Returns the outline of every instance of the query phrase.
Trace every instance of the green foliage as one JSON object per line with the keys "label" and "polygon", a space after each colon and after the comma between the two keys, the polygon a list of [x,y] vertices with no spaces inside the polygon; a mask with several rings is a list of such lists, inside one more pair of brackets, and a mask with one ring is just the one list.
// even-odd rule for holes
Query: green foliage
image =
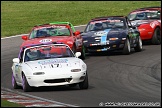
{"label": "green foliage", "polygon": [[50,23],[51,22],[60,21],[71,22],[74,26],[77,25],[83,25],[88,23],[90,19],[101,16],[122,15],[126,15],[131,11],[138,8],[154,6],[159,6],[161,5],[161,1],[1,1],[1,37],[9,36],[13,35],[29,33],[32,27],[38,24]]}
{"label": "green foliage", "polygon": [[6,100],[2,100],[1,98],[1,107],[24,107],[24,106],[16,103],[10,102]]}

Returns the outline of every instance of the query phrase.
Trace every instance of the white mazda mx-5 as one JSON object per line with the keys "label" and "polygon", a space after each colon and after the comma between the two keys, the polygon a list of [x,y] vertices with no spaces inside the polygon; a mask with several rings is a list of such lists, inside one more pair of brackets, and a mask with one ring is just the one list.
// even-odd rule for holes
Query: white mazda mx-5
{"label": "white mazda mx-5", "polygon": [[21,86],[22,86],[24,92],[31,91],[32,87],[51,86],[68,85],[71,87],[75,86],[78,84],[80,89],[88,89],[88,81],[87,66],[82,60],[78,58],[81,54],[79,51],[74,54],[68,45],[59,43],[51,44],[38,45],[34,45],[23,47],[20,50],[18,58],[14,58],[13,60],[12,71],[12,85],[15,90]]}

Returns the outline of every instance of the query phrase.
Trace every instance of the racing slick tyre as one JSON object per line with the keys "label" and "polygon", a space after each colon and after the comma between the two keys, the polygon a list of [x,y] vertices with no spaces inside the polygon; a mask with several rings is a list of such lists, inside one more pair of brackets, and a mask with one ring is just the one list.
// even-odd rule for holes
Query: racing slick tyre
{"label": "racing slick tyre", "polygon": [[23,86],[22,84],[23,90],[25,92],[27,92],[32,90],[29,84],[28,83],[26,78],[24,74],[23,74],[22,78],[22,82]]}
{"label": "racing slick tyre", "polygon": [[79,83],[79,88],[82,89],[88,89],[89,84],[88,81],[88,76],[87,72],[84,80],[84,81]]}
{"label": "racing slick tyre", "polygon": [[81,55],[79,58],[83,60],[84,60],[86,55],[85,52],[85,48],[83,44],[82,48]]}
{"label": "racing slick tyre", "polygon": [[15,78],[12,72],[12,85],[14,89],[17,89],[21,87],[17,85]]}
{"label": "racing slick tyre", "polygon": [[161,37],[160,28],[156,28],[153,35],[152,40],[151,39],[152,44],[157,45],[161,44]]}
{"label": "racing slick tyre", "polygon": [[137,44],[138,45],[134,48],[136,52],[138,52],[142,51],[142,41],[140,36],[139,36]]}
{"label": "racing slick tyre", "polygon": [[131,50],[129,39],[127,37],[123,50],[123,54],[129,55]]}

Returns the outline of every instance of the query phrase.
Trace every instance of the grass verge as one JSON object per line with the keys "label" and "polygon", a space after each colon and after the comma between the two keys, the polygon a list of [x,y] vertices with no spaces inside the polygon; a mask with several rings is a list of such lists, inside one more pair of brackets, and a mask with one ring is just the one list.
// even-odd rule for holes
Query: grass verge
{"label": "grass verge", "polygon": [[82,25],[87,24],[89,20],[95,17],[103,16],[120,15],[126,15],[131,11],[138,8],[153,6],[159,6],[161,5],[161,1],[1,1],[1,37],[10,36],[20,34],[25,34],[29,32],[34,25],[52,22],[59,21],[68,21],[72,23],[74,25]]}
{"label": "grass verge", "polygon": [[26,107],[24,106],[23,105],[11,102],[10,102],[6,100],[1,99],[1,107]]}

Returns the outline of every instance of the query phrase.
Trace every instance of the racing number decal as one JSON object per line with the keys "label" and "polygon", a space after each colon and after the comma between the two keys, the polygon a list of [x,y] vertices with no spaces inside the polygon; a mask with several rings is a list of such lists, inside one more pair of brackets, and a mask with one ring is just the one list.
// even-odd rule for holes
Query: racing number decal
{"label": "racing number decal", "polygon": [[51,39],[43,39],[38,42],[42,43],[51,42],[53,40]]}

